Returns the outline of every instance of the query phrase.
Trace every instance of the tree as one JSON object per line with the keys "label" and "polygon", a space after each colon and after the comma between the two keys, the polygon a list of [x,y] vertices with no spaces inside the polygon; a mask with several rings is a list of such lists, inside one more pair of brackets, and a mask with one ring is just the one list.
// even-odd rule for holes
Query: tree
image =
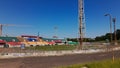
{"label": "tree", "polygon": [[[110,36],[111,34],[110,33],[106,33],[106,34],[101,36],[97,36],[95,39],[95,41],[105,41],[106,39],[110,40]],[[120,40],[120,29],[118,29],[116,30],[117,40]],[[113,39],[114,41],[114,31],[112,34]]]}
{"label": "tree", "polygon": [[117,40],[120,40],[120,29],[118,29],[116,30]]}

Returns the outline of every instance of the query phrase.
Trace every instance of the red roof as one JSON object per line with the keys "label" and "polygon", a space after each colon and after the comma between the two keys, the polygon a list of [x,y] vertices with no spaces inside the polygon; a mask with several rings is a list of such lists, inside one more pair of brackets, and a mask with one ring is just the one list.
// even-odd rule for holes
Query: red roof
{"label": "red roof", "polygon": [[14,46],[19,45],[21,45],[21,42],[8,42],[6,43]]}
{"label": "red roof", "polygon": [[0,43],[7,43],[3,40],[0,40]]}
{"label": "red roof", "polygon": [[[34,38],[38,38],[38,36],[34,36],[28,35],[21,35],[21,37],[25,37]],[[41,38],[40,36],[39,38]]]}
{"label": "red roof", "polygon": [[47,42],[51,45],[55,44],[55,42]]}
{"label": "red roof", "polygon": [[62,43],[62,40],[54,40],[55,43]]}

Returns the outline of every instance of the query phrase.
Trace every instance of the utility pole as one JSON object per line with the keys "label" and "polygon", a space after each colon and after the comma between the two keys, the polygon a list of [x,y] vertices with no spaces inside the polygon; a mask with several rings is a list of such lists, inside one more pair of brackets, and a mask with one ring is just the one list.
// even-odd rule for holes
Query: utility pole
{"label": "utility pole", "polygon": [[38,33],[38,38],[39,36],[39,31]]}
{"label": "utility pole", "polygon": [[82,49],[83,42],[84,30],[85,26],[84,28],[84,0],[78,0],[78,6],[79,14],[78,12],[79,24],[79,31],[80,35],[79,44],[80,42],[78,49]]}
{"label": "utility pole", "polygon": [[2,36],[2,29],[3,25],[1,23],[0,25],[0,36]]}
{"label": "utility pole", "polygon": [[116,34],[116,18],[113,18],[114,30],[114,45],[117,45],[117,41]]}

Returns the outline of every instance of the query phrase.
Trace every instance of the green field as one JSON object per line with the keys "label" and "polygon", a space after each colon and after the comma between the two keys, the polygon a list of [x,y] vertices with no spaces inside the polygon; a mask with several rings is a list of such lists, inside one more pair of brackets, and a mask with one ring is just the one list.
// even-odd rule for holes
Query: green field
{"label": "green field", "polygon": [[69,66],[61,67],[59,68],[85,68],[83,67],[90,68],[120,68],[120,59],[116,59],[114,62],[111,60],[107,60],[94,62],[85,64],[77,64]]}
{"label": "green field", "polygon": [[66,50],[73,50],[77,47],[74,45],[56,45],[52,46],[41,46],[31,47],[27,47],[27,49],[34,50],[49,51],[53,51]]}

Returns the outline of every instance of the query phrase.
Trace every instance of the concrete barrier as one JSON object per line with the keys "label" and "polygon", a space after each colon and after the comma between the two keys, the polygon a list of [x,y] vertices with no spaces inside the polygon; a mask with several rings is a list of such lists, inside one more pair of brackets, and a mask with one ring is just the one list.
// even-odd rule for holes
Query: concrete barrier
{"label": "concrete barrier", "polygon": [[[39,56],[60,56],[64,55],[77,54],[86,54],[95,53],[102,52],[106,52],[106,49],[91,49],[89,50],[75,50],[61,51],[40,51],[34,52],[36,51],[32,52],[28,52],[24,53],[25,52],[19,53],[0,53],[0,59],[8,58],[12,58],[25,57]],[[120,47],[116,47],[116,48],[111,49],[108,51],[112,51],[115,50],[113,51],[120,50]]]}

